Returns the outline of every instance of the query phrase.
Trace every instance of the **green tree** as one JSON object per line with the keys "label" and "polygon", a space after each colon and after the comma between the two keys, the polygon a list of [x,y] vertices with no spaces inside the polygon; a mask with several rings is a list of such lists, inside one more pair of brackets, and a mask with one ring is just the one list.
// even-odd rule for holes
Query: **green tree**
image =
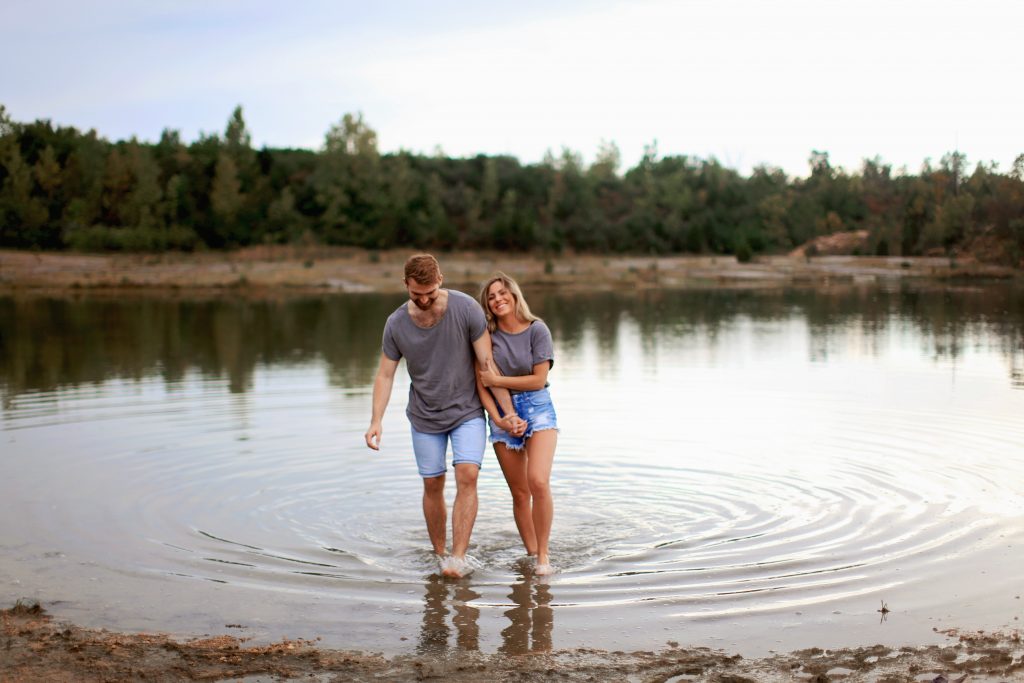
{"label": "green tree", "polygon": [[594,180],[600,182],[613,180],[618,177],[618,170],[621,163],[621,154],[617,145],[612,141],[608,141],[602,140],[600,144],[594,161],[588,169],[588,174]]}
{"label": "green tree", "polygon": [[493,217],[497,210],[501,191],[501,187],[498,170],[498,162],[494,157],[490,157],[485,160],[483,178],[480,193],[480,210],[481,218],[485,219],[489,219]]}
{"label": "green tree", "polygon": [[294,195],[290,187],[285,187],[277,198],[273,200],[269,206],[267,215],[268,229],[266,241],[273,243],[299,243],[305,238],[308,227],[308,221],[297,209]]}
{"label": "green tree", "polygon": [[507,250],[526,250],[533,246],[534,223],[526,212],[519,204],[517,191],[513,189],[507,189],[502,197],[498,213],[493,222],[492,235],[492,248]]}
{"label": "green tree", "polygon": [[218,159],[215,174],[210,193],[210,203],[220,243],[213,246],[237,245],[243,242],[241,238],[239,215],[242,209],[244,200],[236,164],[231,154],[224,148]]}
{"label": "green tree", "polygon": [[444,204],[444,188],[439,174],[435,172],[430,175],[425,186],[423,208],[419,211],[417,218],[422,245],[444,249],[451,249],[456,245],[458,238],[456,227],[450,219]]}
{"label": "green tree", "polygon": [[45,242],[52,246],[61,246],[60,227],[60,218],[62,211],[62,201],[61,188],[63,179],[62,174],[62,168],[55,151],[51,145],[47,145],[39,156],[33,168],[33,177],[38,190],[37,195],[40,201],[45,208],[47,215]]}
{"label": "green tree", "polygon": [[16,147],[8,146],[3,163],[5,177],[0,192],[0,245],[19,247],[54,247],[59,245],[48,243],[52,236],[46,229],[49,218],[45,205],[33,195],[34,186],[31,167],[25,163]]}
{"label": "green tree", "polygon": [[380,234],[374,234],[371,228],[383,195],[380,174],[380,156],[378,152],[376,132],[365,123],[361,114],[345,114],[339,124],[332,125],[325,137],[322,159],[312,179],[316,192],[317,201],[322,208],[320,219],[321,233],[326,242],[376,247]]}
{"label": "green tree", "polygon": [[62,180],[65,196],[65,205],[62,220],[65,226],[65,239],[68,244],[75,244],[74,233],[96,224],[101,220],[104,185],[104,177],[109,144],[99,138],[94,130],[77,138],[66,162]]}
{"label": "green tree", "polygon": [[883,163],[876,157],[872,159],[865,159],[859,179],[859,193],[863,198],[866,209],[866,218],[863,225],[869,232],[869,247],[871,252],[880,255],[901,255],[903,251],[902,219],[902,203],[891,174],[891,166]]}
{"label": "green tree", "polygon": [[0,139],[11,137],[15,131],[14,124],[7,111],[5,105],[0,104]]}
{"label": "green tree", "polygon": [[971,216],[975,201],[974,197],[968,194],[946,196],[945,200],[936,209],[934,220],[925,226],[921,236],[921,250],[940,249],[947,251],[967,233],[971,223]]}
{"label": "green tree", "polygon": [[133,139],[126,149],[129,171],[133,179],[133,186],[125,201],[122,218],[127,225],[149,234],[144,242],[155,247],[160,240],[152,236],[164,227],[161,207],[163,196],[160,179],[160,171],[148,147],[140,144]]}

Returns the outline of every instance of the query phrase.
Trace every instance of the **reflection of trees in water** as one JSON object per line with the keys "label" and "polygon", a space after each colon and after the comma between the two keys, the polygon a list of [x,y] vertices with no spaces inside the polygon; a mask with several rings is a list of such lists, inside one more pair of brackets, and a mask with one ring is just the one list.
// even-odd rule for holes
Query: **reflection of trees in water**
{"label": "reflection of trees in water", "polygon": [[511,591],[508,596],[515,605],[504,613],[511,623],[501,632],[502,643],[498,650],[504,654],[517,655],[532,652],[545,652],[552,649],[553,610],[550,605],[552,598],[549,585],[545,582],[539,582],[531,575],[527,575],[523,580],[511,586]]}
{"label": "reflection of trees in water", "polygon": [[864,347],[859,350],[877,355],[883,351],[888,336],[907,330],[920,338],[924,355],[955,361],[967,348],[978,345],[993,348],[1007,359],[1011,380],[1017,387],[1024,364],[1024,289],[1011,284],[949,287],[907,284],[901,287],[852,286],[815,289],[646,291],[562,295],[550,293],[531,297],[531,306],[544,317],[563,353],[574,353],[592,333],[601,359],[613,364],[617,350],[619,325],[626,320],[637,327],[642,353],[653,357],[661,340],[694,337],[713,349],[726,327],[741,319],[757,323],[805,319],[810,337],[810,360],[823,360],[847,347],[850,330],[857,332]]}
{"label": "reflection of trees in water", "polygon": [[[157,375],[174,385],[192,370],[213,378],[226,378],[233,392],[247,392],[256,366],[326,361],[331,383],[341,387],[366,386],[371,382],[379,355],[381,330],[386,317],[404,298],[401,294],[325,296],[271,301],[218,300],[192,301],[141,298],[133,300],[0,298],[0,378],[7,399],[22,392],[101,382],[112,378],[135,379]],[[947,287],[906,285],[900,288],[862,287],[762,291],[722,290],[607,292],[584,294],[530,293],[531,305],[544,317],[563,353],[573,354],[592,340],[603,366],[615,366],[620,330],[624,322],[637,327],[642,353],[653,357],[662,341],[691,338],[714,349],[723,331],[741,318],[755,323],[805,319],[810,335],[811,359],[822,360],[846,347],[850,330],[856,330],[867,352],[879,354],[888,336],[908,331],[920,337],[924,353],[939,359],[956,359],[974,345],[994,346],[1006,359],[1013,386],[1024,385],[1024,289],[1010,285]]]}
{"label": "reflection of trees in water", "polygon": [[328,365],[331,381],[339,386],[361,386],[371,382],[380,350],[380,331],[387,315],[398,305],[402,297],[378,295],[357,295],[276,301],[212,301],[68,299],[0,299],[0,377],[8,396],[28,391],[99,382],[113,378],[136,379],[157,374],[173,385],[193,370],[209,378],[227,378],[232,392],[248,391],[256,365],[285,365],[323,358]]}
{"label": "reflection of trees in water", "polygon": [[425,584],[423,619],[416,651],[424,655],[438,655],[446,653],[451,647],[450,639],[452,630],[448,623],[448,617],[451,613],[456,633],[455,646],[464,651],[479,651],[479,620],[480,610],[472,605],[472,601],[480,598],[481,594],[475,591],[465,581],[449,582],[438,576],[431,576]]}

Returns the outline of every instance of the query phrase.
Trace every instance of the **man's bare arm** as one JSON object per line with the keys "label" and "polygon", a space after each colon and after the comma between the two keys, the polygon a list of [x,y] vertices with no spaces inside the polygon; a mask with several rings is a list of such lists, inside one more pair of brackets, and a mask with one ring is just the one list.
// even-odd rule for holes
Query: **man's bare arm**
{"label": "man's bare arm", "polygon": [[[494,387],[490,390],[504,415],[517,423],[517,429],[510,433],[517,436],[525,431],[525,422],[519,419],[515,412],[509,391],[500,387]],[[479,365],[482,368],[498,372],[492,357],[491,341],[489,332],[485,331],[473,344],[474,351]]]}
{"label": "man's bare arm", "polygon": [[518,423],[509,418],[518,418],[514,413],[510,414],[503,410],[498,409],[494,396],[490,390],[484,386],[480,379],[479,366],[477,366],[477,392],[485,410],[491,417],[498,427],[511,434],[515,432],[518,428]]}
{"label": "man's bare arm", "polygon": [[389,358],[382,353],[379,366],[374,383],[372,402],[372,413],[370,426],[365,435],[365,440],[368,447],[375,450],[379,450],[382,436],[382,419],[390,398],[398,362]]}

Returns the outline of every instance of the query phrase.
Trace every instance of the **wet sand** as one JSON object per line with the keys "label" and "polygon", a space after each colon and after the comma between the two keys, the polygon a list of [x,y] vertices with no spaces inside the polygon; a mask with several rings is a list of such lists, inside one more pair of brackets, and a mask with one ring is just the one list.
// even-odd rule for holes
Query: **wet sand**
{"label": "wet sand", "polygon": [[22,603],[0,612],[3,642],[0,646],[0,681],[222,680],[226,679],[281,680],[299,677],[321,681],[397,681],[442,679],[448,681],[702,681],[722,683],[801,681],[871,681],[882,683],[901,681],[969,682],[994,681],[1024,681],[1024,647],[1019,633],[947,633],[947,645],[913,648],[870,647],[825,651],[814,648],[752,660],[702,647],[686,647],[670,641],[657,651],[628,652],[579,649],[516,656],[462,652],[447,657],[401,656],[389,658],[376,654],[319,648],[314,640],[284,640],[264,646],[247,646],[245,639],[222,635],[179,640],[160,634],[128,634],[86,629],[52,620],[39,605]]}
{"label": "wet sand", "polygon": [[[412,250],[373,252],[351,248],[308,247],[256,247],[233,252],[218,253],[141,255],[133,254],[93,255],[0,250],[0,292],[35,291],[85,291],[116,294],[131,291],[233,292],[254,295],[319,292],[402,292],[402,265]],[[983,264],[971,259],[834,256],[764,256],[744,265],[731,256],[626,256],[507,254],[492,252],[438,253],[448,286],[471,290],[498,268],[527,284],[565,289],[643,289],[648,288],[815,286],[915,279],[948,280],[968,278],[1024,278],[1024,272],[1007,267]]]}

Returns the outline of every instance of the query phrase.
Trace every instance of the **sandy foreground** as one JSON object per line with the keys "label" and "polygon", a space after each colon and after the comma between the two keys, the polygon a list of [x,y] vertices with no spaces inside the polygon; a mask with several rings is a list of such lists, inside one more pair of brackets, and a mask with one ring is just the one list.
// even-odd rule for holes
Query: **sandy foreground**
{"label": "sandy foreground", "polygon": [[[130,254],[94,255],[0,250],[0,292],[83,291],[114,294],[134,291],[231,292],[256,296],[317,292],[402,292],[402,267],[411,250],[376,252],[345,248],[311,247],[259,247],[225,253],[141,255]],[[887,282],[908,279],[949,280],[967,278],[1024,279],[1024,272],[1007,267],[984,264],[968,259],[834,256],[804,257],[784,256],[762,257],[744,265],[727,256],[663,256],[659,257],[477,253],[438,254],[447,285],[471,291],[496,270],[504,270],[525,285],[573,289],[636,289],[700,287],[759,287]]]}
{"label": "sandy foreground", "polygon": [[4,681],[148,681],[223,680],[270,681],[298,678],[321,681],[380,681],[439,680],[460,682],[477,681],[703,681],[721,683],[801,681],[870,681],[874,682],[931,681],[935,683],[998,681],[1024,681],[1024,647],[1019,633],[947,633],[949,645],[899,649],[882,646],[826,651],[814,648],[752,660],[701,647],[687,648],[670,641],[657,651],[626,652],[579,649],[516,656],[463,652],[446,657],[402,656],[388,658],[375,654],[317,648],[316,641],[286,640],[263,646],[247,646],[244,639],[227,636],[177,640],[163,634],[126,634],[86,629],[53,621],[40,606],[21,603],[0,613],[0,679]]}

